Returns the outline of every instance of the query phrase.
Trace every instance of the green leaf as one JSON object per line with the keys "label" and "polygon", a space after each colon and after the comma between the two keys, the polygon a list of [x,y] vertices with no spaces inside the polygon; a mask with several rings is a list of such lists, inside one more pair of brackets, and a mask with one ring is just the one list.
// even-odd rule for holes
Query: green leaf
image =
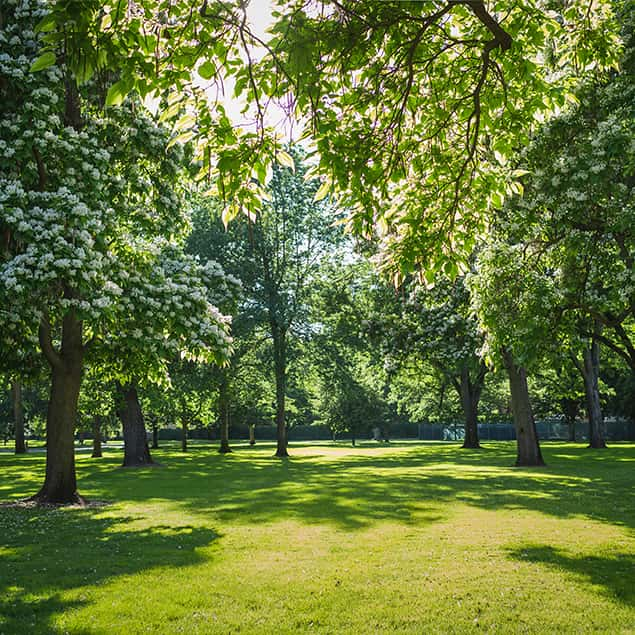
{"label": "green leaf", "polygon": [[194,132],[191,130],[178,135],[170,140],[168,144],[166,149],[168,149],[177,143],[184,144],[191,140],[194,136]]}
{"label": "green leaf", "polygon": [[280,150],[276,154],[276,159],[281,165],[290,169],[295,172],[295,163],[291,155],[285,151]]}
{"label": "green leaf", "polygon": [[494,207],[498,208],[502,207],[504,201],[503,197],[500,193],[496,192],[493,192],[490,198],[491,202]]}
{"label": "green leaf", "polygon": [[36,25],[34,29],[36,33],[42,33],[51,31],[55,30],[57,24],[54,14],[48,14]]}
{"label": "green leaf", "polygon": [[202,79],[209,80],[216,74],[216,69],[214,64],[209,61],[205,61],[198,67],[197,71],[199,75]]}
{"label": "green leaf", "polygon": [[124,80],[120,80],[109,88],[106,98],[106,106],[117,106],[121,104],[130,91],[130,83]]}
{"label": "green leaf", "polygon": [[316,192],[313,199],[316,202],[324,199],[329,194],[330,188],[330,182],[323,182]]}
{"label": "green leaf", "polygon": [[55,64],[56,60],[56,56],[54,52],[48,51],[43,54],[34,61],[30,68],[30,72],[35,72],[43,70]]}
{"label": "green leaf", "polygon": [[179,119],[174,126],[176,131],[184,130],[193,126],[196,122],[196,118],[191,114],[186,114]]}

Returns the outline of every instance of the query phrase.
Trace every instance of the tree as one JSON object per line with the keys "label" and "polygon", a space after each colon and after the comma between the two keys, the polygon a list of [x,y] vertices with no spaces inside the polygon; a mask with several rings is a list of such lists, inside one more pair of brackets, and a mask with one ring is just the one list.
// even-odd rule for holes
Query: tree
{"label": "tree", "polygon": [[301,152],[297,149],[290,149],[294,157],[294,168],[274,166],[269,187],[271,199],[255,217],[248,219],[252,252],[257,268],[258,281],[253,290],[253,299],[264,309],[273,348],[273,363],[276,392],[275,396],[276,410],[277,442],[276,457],[288,457],[286,407],[287,384],[288,344],[289,333],[305,311],[311,281],[334,239],[335,231],[327,216],[333,212],[329,204],[323,201],[316,203],[313,199],[319,184],[315,179],[307,180]]}
{"label": "tree", "polygon": [[[264,126],[266,105],[276,96],[307,120],[320,156],[320,171],[342,196],[356,230],[378,236],[390,261],[402,263],[404,271],[416,266],[450,272],[473,251],[474,234],[483,230],[489,214],[513,177],[504,161],[526,142],[536,120],[562,106],[568,89],[596,65],[609,65],[615,61],[620,46],[610,1],[555,4],[535,0],[512,6],[503,1],[455,0],[422,3],[326,0],[278,0],[273,36],[265,43],[250,29],[245,2],[185,1],[163,6],[152,0],[142,0],[125,12],[117,0],[83,5],[81,9],[59,0],[43,24],[52,47],[63,37],[69,42],[68,64],[84,78],[101,69],[116,70],[121,77],[108,93],[108,103],[118,103],[132,91],[150,100],[170,91],[173,99],[164,113],[165,121],[175,121],[178,137],[194,140],[202,177],[214,173],[219,194],[227,204],[226,218],[237,216],[242,209],[254,214],[261,208],[268,168],[280,147],[277,133]],[[207,102],[195,88],[202,78],[217,92],[228,75],[235,79],[235,92],[246,99],[257,125],[234,129],[217,97]],[[263,49],[267,54],[261,64],[253,63]]]}
{"label": "tree", "polygon": [[[118,332],[113,330],[102,346],[103,356],[100,361],[104,374],[117,383],[118,409],[124,432],[124,466],[132,467],[152,464],[139,394],[139,390],[154,382],[169,386],[168,363],[178,358],[199,363],[224,363],[230,353],[230,340],[227,332],[231,318],[220,313],[216,305],[229,305],[241,285],[234,277],[226,277],[222,268],[214,260],[202,261],[171,246],[162,252],[150,271],[143,272],[138,277],[133,273],[128,280],[134,279],[135,294],[125,302],[128,311],[127,318],[120,320]],[[182,423],[187,421],[180,417]]]}
{"label": "tree", "polygon": [[[167,135],[130,105],[109,112],[107,118],[98,118],[89,90],[81,96],[72,75],[54,57],[43,72],[29,73],[42,62],[39,38],[33,32],[33,23],[47,14],[44,5],[35,2],[3,8],[2,46],[6,76],[0,87],[2,95],[0,110],[3,152],[0,162],[0,221],[6,246],[0,269],[0,298],[11,309],[2,315],[4,345],[31,352],[38,345],[51,370],[51,389],[47,419],[47,459],[45,483],[34,498],[41,503],[67,503],[81,500],[76,490],[73,439],[82,374],[86,360],[100,350],[110,350],[110,340],[142,304],[147,323],[154,316],[152,333],[132,333],[132,341],[155,354],[168,335],[172,335],[169,309],[182,311],[180,288],[157,259],[163,247],[184,223],[179,198],[166,185],[176,180],[183,151],[178,145],[167,149]],[[221,360],[229,350],[226,321],[197,288],[192,298],[204,319],[190,345],[191,353]],[[158,282],[170,283],[160,289]]]}
{"label": "tree", "polygon": [[280,16],[273,30],[268,64],[280,74],[279,92],[289,92],[297,112],[307,117],[323,174],[350,213],[355,230],[378,238],[393,272],[399,278],[412,267],[455,273],[457,262],[465,267],[473,247],[475,235],[483,230],[489,213],[514,178],[505,160],[526,143],[537,117],[542,117],[562,106],[573,77],[586,74],[593,64],[613,63],[617,46],[616,23],[611,16],[611,2],[552,4],[529,2],[511,6],[508,2],[457,1],[439,2],[391,2],[324,0],[288,2],[279,1]]}
{"label": "tree", "polygon": [[397,360],[417,355],[434,367],[456,391],[463,412],[465,432],[463,448],[479,448],[478,427],[478,406],[485,381],[487,366],[479,356],[479,351],[483,344],[483,336],[476,320],[470,311],[470,296],[462,276],[453,281],[440,277],[433,287],[428,288],[420,283],[413,282],[404,289],[405,301],[399,303],[397,314],[385,334],[392,357]]}
{"label": "tree", "polygon": [[[590,447],[604,447],[599,388],[600,364],[600,345],[620,356],[633,372],[635,368],[635,286],[633,282],[635,244],[634,240],[635,212],[631,193],[635,156],[632,139],[635,134],[635,95],[632,79],[631,49],[627,49],[620,71],[607,76],[598,75],[595,80],[584,85],[578,91],[579,103],[545,125],[535,136],[518,163],[523,172],[524,196],[512,199],[504,212],[503,226],[509,239],[534,254],[535,266],[551,269],[554,287],[559,291],[553,309],[558,315],[559,328],[569,333],[565,337],[573,360],[584,381],[590,432]],[[625,20],[625,31],[630,39],[633,21],[632,16]]]}
{"label": "tree", "polygon": [[523,253],[522,247],[492,240],[492,244],[480,251],[475,273],[469,276],[468,282],[472,295],[472,305],[486,333],[486,338],[483,352],[491,363],[502,363],[508,375],[512,409],[517,441],[517,466],[536,466],[544,464],[540,449],[529,393],[527,378],[527,369],[537,365],[543,358],[552,330],[551,310],[555,303],[553,282],[548,269],[528,266],[529,255]]}
{"label": "tree", "polygon": [[[356,438],[374,428],[380,428],[387,440],[387,429],[392,412],[388,401],[390,374],[384,367],[384,356],[368,337],[369,314],[377,297],[387,290],[368,264],[355,257],[350,242],[344,242],[322,266],[312,286],[307,353],[315,377],[313,389],[316,394],[318,419],[329,426],[334,439],[343,432],[350,432],[354,446]],[[305,378],[310,373],[306,369]]]}

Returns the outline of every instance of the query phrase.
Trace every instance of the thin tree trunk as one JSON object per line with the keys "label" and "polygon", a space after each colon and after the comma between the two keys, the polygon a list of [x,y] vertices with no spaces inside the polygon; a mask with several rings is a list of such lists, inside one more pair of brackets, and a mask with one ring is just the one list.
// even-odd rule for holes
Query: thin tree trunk
{"label": "thin tree trunk", "polygon": [[117,384],[119,401],[117,411],[123,426],[124,446],[124,467],[137,467],[154,464],[148,447],[145,425],[136,387],[133,383],[124,386]]}
{"label": "thin tree trunk", "polygon": [[39,503],[50,504],[84,503],[77,491],[74,451],[74,434],[77,418],[77,408],[82,376],[84,348],[82,323],[71,310],[63,319],[61,348],[59,354],[53,347],[49,325],[43,321],[40,327],[40,345],[51,366],[52,374],[51,388],[47,415],[46,438],[46,472],[44,484],[40,490],[32,499]]}
{"label": "thin tree trunk", "polygon": [[92,454],[92,458],[102,458],[102,450],[101,427],[101,417],[98,415],[94,415],[92,422],[93,448]]}
{"label": "thin tree trunk", "polygon": [[[466,364],[462,369],[459,387],[459,394],[464,415],[464,427],[465,433],[462,448],[469,449],[477,449],[481,448],[478,433],[478,408],[483,382],[480,374],[475,383],[471,383],[469,368]],[[482,376],[484,379],[484,372]]]}
{"label": "thin tree trunk", "polygon": [[26,453],[24,414],[22,395],[22,386],[21,381],[17,380],[12,383],[12,395],[14,422],[15,454],[22,454]]}
{"label": "thin tree trunk", "polygon": [[516,466],[541,466],[545,464],[542,457],[529,396],[526,372],[525,368],[516,364],[510,351],[503,349],[503,359],[509,378],[512,410],[517,440],[517,455]]}
{"label": "thin tree trunk", "polygon": [[158,430],[159,432],[158,424],[155,417],[153,420],[151,428],[152,432],[152,449],[157,449],[159,448],[158,437]]}
{"label": "thin tree trunk", "polygon": [[286,382],[286,335],[284,331],[278,330],[274,339],[275,376],[276,388],[276,416],[277,438],[277,447],[275,456],[281,458],[288,457],[287,444],[288,446],[287,436],[285,404]]}
{"label": "thin tree trunk", "polygon": [[606,444],[603,433],[603,418],[600,401],[599,386],[599,345],[597,341],[593,340],[590,346],[584,349],[583,356],[582,376],[583,375],[589,425],[589,447],[599,449],[606,448]]}
{"label": "thin tree trunk", "polygon": [[220,443],[219,452],[223,454],[232,452],[229,443],[229,386],[228,379],[225,372],[223,372],[219,386],[219,404],[220,426]]}
{"label": "thin tree trunk", "polygon": [[182,439],[181,448],[182,452],[187,452],[188,448],[188,439],[187,441],[188,428],[187,419],[183,416],[182,423]]}
{"label": "thin tree trunk", "polygon": [[255,424],[249,424],[249,443],[252,447],[256,443],[255,436]]}
{"label": "thin tree trunk", "polygon": [[565,397],[561,401],[561,405],[567,427],[568,437],[568,442],[576,442],[576,437],[575,423],[578,413],[578,400]]}

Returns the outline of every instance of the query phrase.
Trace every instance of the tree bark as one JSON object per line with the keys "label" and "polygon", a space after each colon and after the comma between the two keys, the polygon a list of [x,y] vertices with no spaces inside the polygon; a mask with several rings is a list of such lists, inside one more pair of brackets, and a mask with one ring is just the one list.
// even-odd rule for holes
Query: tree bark
{"label": "tree bark", "polygon": [[100,415],[94,415],[92,422],[93,448],[92,454],[92,458],[101,458],[102,456],[101,424],[101,419]]}
{"label": "tree bark", "polygon": [[606,448],[606,444],[603,432],[603,418],[600,401],[599,386],[599,345],[597,341],[593,340],[589,347],[585,348],[583,354],[582,376],[584,381],[586,401],[589,426],[589,447],[597,449]]}
{"label": "tree bark", "polygon": [[249,424],[249,443],[252,447],[256,443],[255,436],[255,425],[253,424]]}
{"label": "tree bark", "polygon": [[225,372],[223,372],[219,386],[219,404],[220,426],[220,443],[219,452],[223,454],[232,452],[229,443],[229,386],[227,377]]}
{"label": "tree bark", "polygon": [[579,408],[577,400],[565,397],[561,401],[561,405],[567,427],[568,435],[568,442],[575,442],[576,438],[575,423]]}
{"label": "tree bark", "polygon": [[137,467],[154,464],[148,447],[145,425],[136,387],[134,384],[123,385],[117,384],[119,401],[117,411],[123,426],[124,446],[124,467]]}
{"label": "tree bark", "polygon": [[528,391],[526,369],[516,364],[510,351],[506,349],[502,353],[504,362],[509,378],[512,410],[517,440],[517,453],[516,466],[545,466],[541,453]]}
{"label": "tree bark", "polygon": [[84,350],[83,343],[83,324],[71,310],[63,319],[62,328],[61,348],[59,353],[54,349],[50,334],[50,326],[44,320],[40,327],[40,345],[51,367],[52,373],[51,388],[47,416],[46,437],[46,474],[43,486],[32,499],[42,504],[59,504],[84,503],[77,491],[74,451],[74,434],[77,418],[77,408],[82,376]]}
{"label": "tree bark", "polygon": [[22,395],[22,386],[21,381],[17,380],[11,383],[14,421],[15,454],[23,454],[27,452],[25,440],[25,436],[24,413]]}
{"label": "tree bark", "polygon": [[458,390],[464,415],[464,427],[465,433],[462,448],[469,449],[478,449],[481,447],[478,433],[478,407],[484,380],[485,373],[483,369],[479,369],[479,373],[475,382],[473,383],[470,377],[469,368],[466,364],[462,369]]}
{"label": "tree bark", "polygon": [[285,403],[286,383],[286,333],[280,329],[276,329],[274,336],[274,351],[275,371],[276,393],[276,416],[277,438],[277,447],[275,456],[281,458],[288,457],[287,444],[287,436]]}

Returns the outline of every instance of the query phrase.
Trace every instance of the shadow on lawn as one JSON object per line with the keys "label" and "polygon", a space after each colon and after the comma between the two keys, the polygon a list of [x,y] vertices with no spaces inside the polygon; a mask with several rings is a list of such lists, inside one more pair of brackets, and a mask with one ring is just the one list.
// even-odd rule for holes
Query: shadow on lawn
{"label": "shadow on lawn", "polygon": [[[350,533],[383,521],[419,526],[445,520],[444,502],[458,501],[485,510],[530,510],[558,518],[584,517],[630,528],[635,527],[635,512],[632,501],[632,470],[635,460],[634,446],[618,446],[599,452],[562,444],[544,444],[547,468],[512,469],[515,453],[513,444],[495,444],[478,453],[440,444],[368,445],[351,450],[343,446],[317,447],[292,445],[290,460],[272,459],[273,447],[262,444],[253,449],[241,448],[227,456],[218,455],[214,447],[194,446],[187,455],[168,449],[153,453],[163,468],[132,471],[118,469],[120,454],[114,452],[99,460],[78,456],[81,493],[93,498],[145,504],[160,500],[206,517],[202,524],[227,522],[257,527],[259,523],[292,520],[313,524],[327,524]],[[133,529],[130,518],[113,518],[95,509],[42,511],[3,508],[0,515],[0,632],[52,632],[51,617],[91,600],[61,598],[58,592],[98,583],[112,576],[131,574],[157,566],[181,567],[199,563],[202,557],[194,549],[211,543],[218,535],[201,527]],[[625,554],[622,559],[573,557],[540,545],[513,552],[510,556],[558,566],[587,577],[626,603],[632,604],[631,573],[610,569],[616,563],[632,569],[633,559]],[[29,495],[38,487],[44,457],[14,458],[1,460],[12,476],[0,485],[0,498]],[[37,598],[47,597],[38,608],[45,612],[47,624],[30,626]]]}
{"label": "shadow on lawn", "polygon": [[[419,525],[443,519],[443,501],[456,500],[485,509],[526,509],[557,517],[581,516],[628,527],[635,527],[635,510],[628,502],[632,495],[632,467],[635,463],[635,448],[631,446],[616,447],[600,452],[562,445],[544,445],[548,468],[518,469],[510,468],[515,456],[513,446],[498,444],[479,452],[460,450],[456,446],[418,445],[400,448],[372,447],[356,450],[354,454],[330,455],[319,449],[293,447],[289,450],[297,453],[289,460],[272,459],[265,448],[258,451],[244,449],[224,457],[200,447],[186,455],[168,451],[158,457],[165,467],[136,473],[134,489],[130,488],[128,474],[110,470],[104,465],[92,469],[87,482],[100,498],[139,501],[155,498],[172,500],[198,513],[212,512],[228,522],[254,523],[296,518],[306,523],[327,523],[348,531],[360,529],[385,520]],[[81,469],[91,465],[87,458]]]}
{"label": "shadow on lawn", "polygon": [[512,550],[509,554],[515,559],[525,562],[537,563],[555,569],[569,571],[588,583],[603,587],[607,595],[613,599],[630,606],[635,606],[635,587],[633,583],[635,572],[635,558],[632,553],[620,553],[607,556],[599,555],[595,556],[572,556],[563,551],[548,545],[530,545]]}
{"label": "shadow on lawn", "polygon": [[[67,611],[87,605],[92,600],[81,593],[82,587],[102,584],[111,577],[132,574],[155,567],[183,567],[199,563],[204,559],[195,549],[208,545],[218,537],[211,529],[188,526],[173,527],[161,526],[137,530],[125,526],[135,519],[128,517],[104,517],[96,509],[32,509],[4,507],[0,511],[0,633],[59,633],[51,619]],[[61,597],[68,590],[73,597]]]}

